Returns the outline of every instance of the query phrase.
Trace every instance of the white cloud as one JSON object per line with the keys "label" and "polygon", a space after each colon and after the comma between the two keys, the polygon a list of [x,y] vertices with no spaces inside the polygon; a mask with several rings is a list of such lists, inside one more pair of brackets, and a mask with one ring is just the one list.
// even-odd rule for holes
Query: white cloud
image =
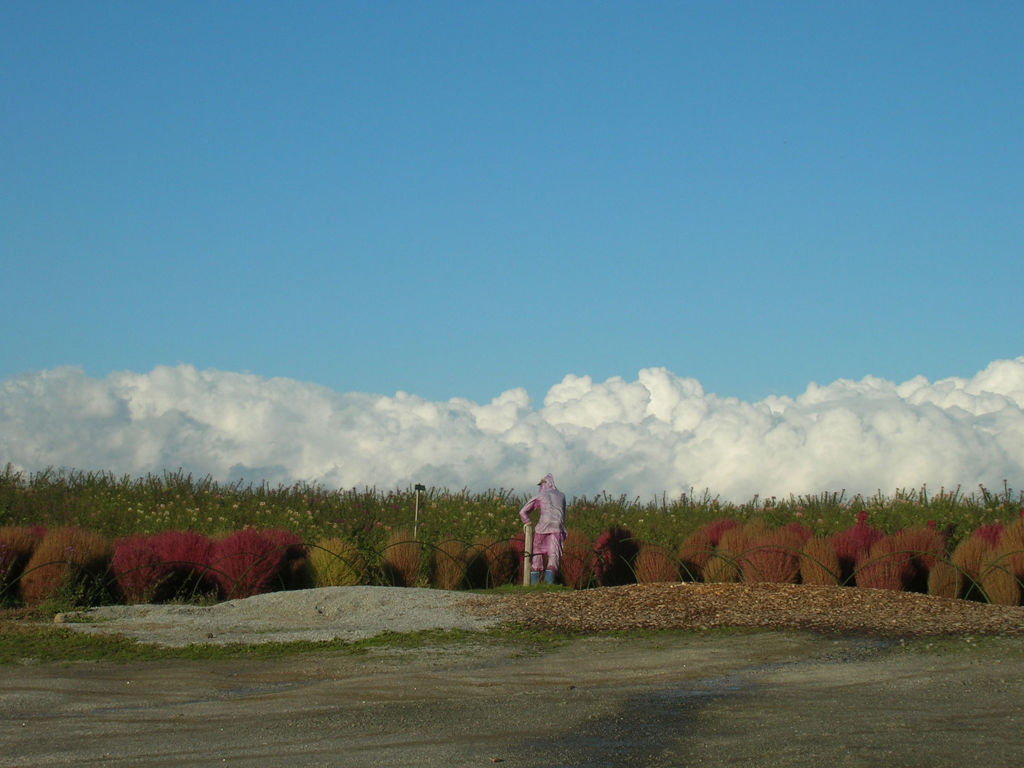
{"label": "white cloud", "polygon": [[569,494],[622,493],[646,500],[664,491],[671,496],[694,489],[742,502],[755,494],[783,496],[841,490],[868,494],[910,487],[1001,487],[1005,478],[1014,487],[1024,486],[1024,357],[995,361],[970,379],[950,378],[932,383],[921,377],[898,384],[874,377],[819,386],[813,383],[797,398],[772,397],[753,404],[706,393],[698,382],[659,368],[641,370],[634,382],[615,377],[602,383],[571,374],[550,389],[541,408],[534,409],[524,389],[510,390],[486,405],[458,399],[438,403],[401,392],[392,397],[335,391],[298,381],[178,366],[157,368],[148,373],[120,372],[95,380],[76,368],[58,368],[0,381],[0,461],[31,472],[51,466],[134,474],[179,469],[219,479],[277,483],[319,482],[329,487],[405,487],[413,482],[475,490],[502,487],[526,490],[549,470]]}

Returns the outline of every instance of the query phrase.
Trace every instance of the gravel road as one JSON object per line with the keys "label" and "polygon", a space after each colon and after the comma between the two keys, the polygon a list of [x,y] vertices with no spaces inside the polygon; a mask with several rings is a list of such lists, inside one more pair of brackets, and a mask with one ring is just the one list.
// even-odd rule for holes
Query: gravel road
{"label": "gravel road", "polygon": [[[714,585],[645,585],[579,593],[529,591],[503,596],[371,587],[278,593],[212,606],[109,607],[60,617],[75,631],[118,632],[145,642],[172,644],[338,637],[354,639],[386,631],[438,628],[484,629],[498,621],[553,615],[533,626],[577,628],[581,635],[555,646],[481,637],[402,650],[383,646],[358,655],[318,652],[261,661],[173,661],[128,663],[25,664],[0,668],[0,768],[88,767],[163,768],[259,765],[264,768],[422,766],[480,766],[500,763],[524,768],[668,766],[783,766],[790,768],[902,765],[1007,767],[1018,765],[1024,721],[1024,642],[1020,609],[849,590],[806,593],[800,608],[792,590]],[[685,630],[623,637],[607,631],[632,626]],[[706,629],[728,625],[770,627],[751,632]]]}
{"label": "gravel road", "polygon": [[361,655],[314,653],[263,661],[88,663],[0,667],[0,765],[4,768],[165,768],[231,766],[238,768],[488,766],[498,763],[519,768],[595,767],[785,766],[791,768],[874,766],[1018,766],[1024,721],[1024,650],[1021,639],[959,640],[908,648],[891,641],[781,631],[729,632],[676,632],[641,638],[594,634],[549,649],[491,640],[403,650],[378,648]]}

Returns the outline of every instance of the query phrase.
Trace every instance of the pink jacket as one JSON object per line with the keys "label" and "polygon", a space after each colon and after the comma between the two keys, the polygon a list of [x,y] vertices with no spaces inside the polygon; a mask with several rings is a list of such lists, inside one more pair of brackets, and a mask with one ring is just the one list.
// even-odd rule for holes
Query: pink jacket
{"label": "pink jacket", "polygon": [[530,522],[529,512],[535,509],[540,509],[539,519],[535,529],[535,533],[565,533],[566,529],[564,524],[566,503],[564,494],[556,488],[552,474],[547,474],[539,484],[540,489],[538,493],[523,506],[519,513],[522,523],[526,524]]}

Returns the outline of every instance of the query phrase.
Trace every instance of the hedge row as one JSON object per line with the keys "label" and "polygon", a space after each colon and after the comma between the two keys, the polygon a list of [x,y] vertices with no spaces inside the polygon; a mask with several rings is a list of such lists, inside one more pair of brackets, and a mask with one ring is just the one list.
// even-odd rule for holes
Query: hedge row
{"label": "hedge row", "polygon": [[[426,546],[405,530],[393,531],[383,550],[370,552],[343,538],[326,538],[309,544],[286,530],[245,528],[221,537],[209,537],[193,531],[172,531],[113,539],[76,526],[53,528],[0,526],[0,605],[35,605],[51,601],[74,604],[128,603],[235,599],[273,590],[364,584],[434,587],[444,589],[486,588],[521,583],[524,545],[522,533],[508,540],[482,536],[468,543],[450,537]],[[612,526],[592,540],[577,530],[570,530],[564,544],[560,579],[572,588],[666,581],[806,583],[925,592],[941,596],[1020,606],[1024,581],[1024,517],[1011,523],[980,525],[951,549],[947,533],[928,525],[888,534],[869,525],[863,512],[853,526],[826,537],[795,522],[775,529],[759,519],[744,523],[728,517],[712,521],[693,533],[675,550],[637,539],[625,527]]]}

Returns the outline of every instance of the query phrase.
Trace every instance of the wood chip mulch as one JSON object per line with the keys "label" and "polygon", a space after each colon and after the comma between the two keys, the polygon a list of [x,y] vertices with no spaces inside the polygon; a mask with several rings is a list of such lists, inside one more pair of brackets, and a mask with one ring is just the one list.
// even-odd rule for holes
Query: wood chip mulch
{"label": "wood chip mulch", "polygon": [[567,591],[548,591],[528,589],[496,598],[487,606],[517,624],[533,629],[590,633],[642,629],[703,629],[715,627],[752,627],[875,636],[988,635],[1024,636],[1024,607],[993,605],[921,594],[866,588],[779,584],[656,583]]}

